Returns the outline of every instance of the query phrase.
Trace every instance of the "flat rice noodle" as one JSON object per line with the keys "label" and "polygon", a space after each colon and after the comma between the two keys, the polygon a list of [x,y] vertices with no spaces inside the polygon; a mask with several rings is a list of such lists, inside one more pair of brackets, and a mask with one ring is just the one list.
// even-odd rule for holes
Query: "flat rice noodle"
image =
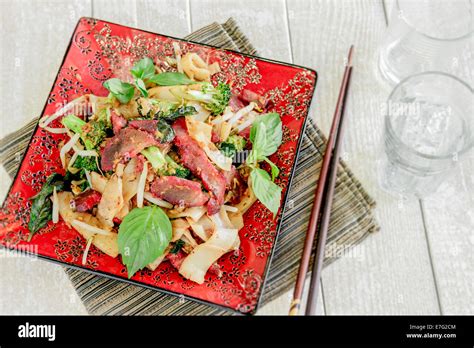
{"label": "flat rice noodle", "polygon": [[104,192],[108,179],[96,172],[91,172],[90,175],[91,177],[92,189],[102,194]]}
{"label": "flat rice noodle", "polygon": [[177,97],[171,92],[171,88],[176,87],[174,86],[158,86],[147,90],[150,98],[154,98],[167,101],[175,102],[179,102],[181,99]]}
{"label": "flat rice noodle", "polygon": [[137,158],[132,158],[125,167],[122,180],[123,194],[124,201],[127,202],[135,196],[137,192],[138,186],[139,176],[136,169],[138,162]]}
{"label": "flat rice noodle", "polygon": [[108,181],[103,193],[101,200],[98,206],[97,215],[98,218],[104,226],[113,227],[114,223],[113,222],[114,217],[120,212],[124,205],[123,191],[122,186],[122,177],[115,173],[111,177]]}
{"label": "flat rice noodle", "polygon": [[199,55],[193,52],[187,52],[181,59],[181,65],[184,72],[189,78],[194,80],[201,81],[210,81],[211,73],[207,64]]}
{"label": "flat rice noodle", "polygon": [[179,273],[184,277],[200,284],[204,284],[204,278],[209,268],[223,255],[233,248],[235,241],[238,236],[238,230],[219,227],[215,231],[209,240],[195,247],[191,252],[184,260],[179,269]]}
{"label": "flat rice noodle", "polygon": [[156,260],[146,266],[148,268],[153,271],[157,269],[158,267],[163,261],[166,257],[169,251],[167,250],[162,254],[164,255],[159,256]]}
{"label": "flat rice noodle", "polygon": [[242,215],[255,203],[257,199],[255,195],[249,185],[242,198],[239,203],[234,206],[239,209],[239,211]]}
{"label": "flat rice noodle", "polygon": [[175,242],[180,239],[183,235],[189,228],[190,227],[188,222],[183,218],[179,218],[177,219],[171,220],[172,230],[172,242]]}
{"label": "flat rice noodle", "polygon": [[195,221],[190,218],[187,218],[187,221],[193,231],[201,240],[206,241],[211,237],[214,232],[215,228],[215,224],[207,215],[203,215],[198,221]]}
{"label": "flat rice noodle", "polygon": [[[66,224],[71,227],[72,220],[79,220],[96,227],[108,230],[108,228],[101,225],[99,220],[93,216],[87,213],[79,213],[73,211],[69,204],[73,197],[72,193],[63,191],[57,194],[58,202],[59,214]],[[93,237],[92,243],[100,250],[106,254],[114,258],[118,256],[118,234],[108,235],[101,235],[92,233],[88,230],[80,228],[74,228],[81,236],[87,240]]]}
{"label": "flat rice noodle", "polygon": [[173,218],[188,217],[194,220],[194,221],[198,221],[206,212],[206,207],[202,206],[197,206],[199,207],[193,207],[187,208],[181,211],[179,210],[169,210],[167,214],[169,218]]}

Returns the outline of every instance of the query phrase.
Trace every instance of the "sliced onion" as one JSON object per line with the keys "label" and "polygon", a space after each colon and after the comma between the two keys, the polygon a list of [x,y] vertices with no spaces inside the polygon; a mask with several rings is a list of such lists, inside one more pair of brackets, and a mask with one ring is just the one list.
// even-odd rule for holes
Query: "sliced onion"
{"label": "sliced onion", "polygon": [[42,127],[42,128],[51,133],[58,134],[63,134],[67,133],[67,129],[65,128],[53,128],[49,127],[45,126],[47,127]]}
{"label": "sliced onion", "polygon": [[94,150],[75,150],[78,155],[82,157],[97,157],[98,155],[98,153]]}
{"label": "sliced onion", "polygon": [[183,70],[181,62],[181,50],[177,42],[173,42],[173,48],[174,48],[178,72],[183,73]]}
{"label": "sliced onion", "polygon": [[151,203],[152,203],[158,206],[169,209],[173,208],[173,205],[168,202],[165,201],[155,197],[149,192],[144,192],[142,197]]}
{"label": "sliced onion", "polygon": [[143,206],[144,193],[147,175],[148,173],[148,164],[146,161],[143,166],[143,169],[138,182],[137,191],[137,207],[142,208]]}
{"label": "sliced onion", "polygon": [[52,204],[53,202],[52,211],[52,219],[53,223],[58,223],[59,219],[59,206],[57,192],[56,186],[55,185],[53,189]]}
{"label": "sliced onion", "polygon": [[237,212],[239,211],[237,207],[226,205],[221,206],[227,211],[236,213]]}
{"label": "sliced onion", "polygon": [[78,140],[80,136],[79,132],[78,134],[76,134],[61,148],[60,153],[60,157],[63,168],[66,169],[66,154],[71,150],[74,145]]}
{"label": "sliced onion", "polygon": [[57,111],[52,115],[42,117],[39,122],[39,126],[42,128],[46,128],[45,127],[56,119],[62,116],[67,112],[68,112],[74,108],[77,104],[81,103],[88,98],[89,95],[84,95],[80,97],[75,99],[67,104],[59,110]]}
{"label": "sliced onion", "polygon": [[115,235],[114,233],[88,224],[76,219],[75,219],[71,221],[71,225],[74,227],[79,227],[90,232],[91,233],[100,235],[111,236]]}
{"label": "sliced onion", "polygon": [[211,122],[214,124],[219,124],[230,119],[235,115],[230,107],[226,107],[221,117],[216,118]]}
{"label": "sliced onion", "polygon": [[94,237],[90,237],[87,241],[86,247],[83,254],[82,261],[82,265],[85,265],[87,260],[87,255],[88,257],[89,250],[93,241]]}
{"label": "sliced onion", "polygon": [[242,108],[235,113],[233,117],[229,119],[228,123],[232,125],[234,124],[241,118],[246,115],[251,111],[253,110],[256,105],[255,103],[251,102],[246,107]]}
{"label": "sliced onion", "polygon": [[77,152],[76,154],[75,152],[69,161],[68,164],[68,170],[72,173],[74,174],[81,169],[78,168],[74,168],[73,165],[75,162],[78,156]]}
{"label": "sliced onion", "polygon": [[239,132],[243,131],[243,130],[252,125],[255,120],[255,118],[253,117],[251,118],[250,118],[236,127],[236,130]]}
{"label": "sliced onion", "polygon": [[84,172],[88,183],[90,188],[94,187],[92,185],[92,181],[91,176],[88,170],[84,168]]}

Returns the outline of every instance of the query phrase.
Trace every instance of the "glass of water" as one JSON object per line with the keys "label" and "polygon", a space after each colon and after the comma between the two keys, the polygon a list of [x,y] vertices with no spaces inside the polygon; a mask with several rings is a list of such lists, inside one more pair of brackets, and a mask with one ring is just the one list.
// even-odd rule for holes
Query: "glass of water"
{"label": "glass of water", "polygon": [[396,0],[391,13],[386,37],[381,47],[379,58],[379,68],[381,75],[393,85],[397,84],[403,79],[416,73],[427,71],[442,71],[456,76],[469,83],[473,82],[474,51],[473,18],[473,4],[471,0]]}
{"label": "glass of water", "polygon": [[404,196],[414,195],[421,198],[433,193],[459,161],[473,146],[474,97],[472,88],[464,82],[456,77],[442,72],[425,72],[408,77],[399,83],[393,90],[384,106],[385,122],[383,137],[383,153],[380,174],[381,186],[388,191],[397,193]]}

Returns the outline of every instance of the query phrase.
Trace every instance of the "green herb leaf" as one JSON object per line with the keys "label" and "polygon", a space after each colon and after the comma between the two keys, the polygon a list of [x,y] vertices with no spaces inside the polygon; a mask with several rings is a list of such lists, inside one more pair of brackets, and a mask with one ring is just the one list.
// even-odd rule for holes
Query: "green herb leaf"
{"label": "green herb leaf", "polygon": [[155,66],[152,59],[146,57],[135,63],[135,64],[131,70],[131,73],[135,78],[145,80],[150,78],[154,76],[155,74]]}
{"label": "green herb leaf", "polygon": [[172,110],[168,110],[167,112],[161,111],[158,114],[159,117],[171,122],[175,120],[180,117],[192,115],[196,114],[197,112],[196,108],[192,106],[182,106]]}
{"label": "green herb leaf", "polygon": [[165,86],[186,85],[199,83],[188,78],[184,73],[174,72],[165,72],[163,73],[157,74],[150,78],[149,77],[149,82],[152,82],[158,85]]}
{"label": "green herb leaf", "polygon": [[278,176],[280,172],[279,168],[275,165],[272,161],[265,157],[264,159],[270,166],[271,167],[272,181],[274,181],[277,176],[278,178]]}
{"label": "green herb leaf", "polygon": [[166,143],[171,142],[174,138],[175,137],[175,133],[173,129],[164,119],[160,118],[157,125],[157,129],[160,134],[159,139],[161,143]]}
{"label": "green herb leaf", "polygon": [[185,244],[185,242],[183,240],[179,239],[173,246],[171,250],[170,251],[171,254],[177,254]]}
{"label": "green herb leaf", "polygon": [[35,196],[31,198],[33,200],[30,213],[30,219],[28,224],[28,228],[30,232],[28,239],[30,241],[36,232],[46,225],[52,219],[52,203],[49,198],[53,192],[55,186],[57,191],[63,190],[66,184],[63,177],[59,174],[55,173],[48,177],[41,190]]}
{"label": "green herb leaf", "polygon": [[147,98],[148,97],[148,93],[144,82],[142,79],[138,78],[135,79],[135,84],[137,88],[141,93],[143,96],[143,97]]}
{"label": "green herb leaf", "polygon": [[257,148],[260,156],[269,156],[276,152],[282,141],[282,123],[278,113],[269,113],[257,117],[251,128],[250,135],[250,140],[253,144],[253,148]]}
{"label": "green herb leaf", "polygon": [[124,82],[117,78],[113,78],[104,82],[103,86],[108,90],[109,90],[112,95],[120,101],[120,103],[125,104],[129,102],[133,98],[135,91],[134,87],[132,84]]}
{"label": "green herb leaf", "polygon": [[260,168],[253,168],[250,174],[251,184],[252,189],[256,197],[276,216],[280,205],[282,189],[272,181],[268,173]]}
{"label": "green herb leaf", "polygon": [[162,209],[156,206],[148,206],[141,208],[136,208],[126,215],[119,227],[118,240],[119,251],[122,256],[122,260],[127,268],[129,278],[131,278],[136,272],[155,260],[164,253],[170,242],[172,237],[172,227],[169,219]]}

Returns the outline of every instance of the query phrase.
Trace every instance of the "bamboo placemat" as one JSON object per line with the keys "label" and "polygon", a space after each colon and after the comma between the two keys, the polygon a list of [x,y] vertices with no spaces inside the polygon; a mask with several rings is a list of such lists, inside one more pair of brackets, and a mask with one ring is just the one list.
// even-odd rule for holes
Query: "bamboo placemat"
{"label": "bamboo placemat", "polygon": [[[290,209],[286,209],[263,295],[262,304],[268,303],[293,287],[297,272],[321,162],[327,140],[310,119],[307,124],[294,177],[289,193]],[[231,312],[189,301],[184,301],[172,296],[155,291],[94,275],[86,272],[65,267],[65,271],[90,314],[103,315],[225,315]],[[375,203],[343,162],[338,171],[334,201],[331,214],[331,222],[326,246],[327,254],[323,265],[327,265],[348,249],[364,240],[369,234],[379,229],[373,214]],[[223,24],[214,23],[195,32],[185,38],[190,40],[256,55],[256,51],[231,17]],[[0,162],[12,178],[15,174],[38,120],[34,119],[17,131],[0,140]]]}

